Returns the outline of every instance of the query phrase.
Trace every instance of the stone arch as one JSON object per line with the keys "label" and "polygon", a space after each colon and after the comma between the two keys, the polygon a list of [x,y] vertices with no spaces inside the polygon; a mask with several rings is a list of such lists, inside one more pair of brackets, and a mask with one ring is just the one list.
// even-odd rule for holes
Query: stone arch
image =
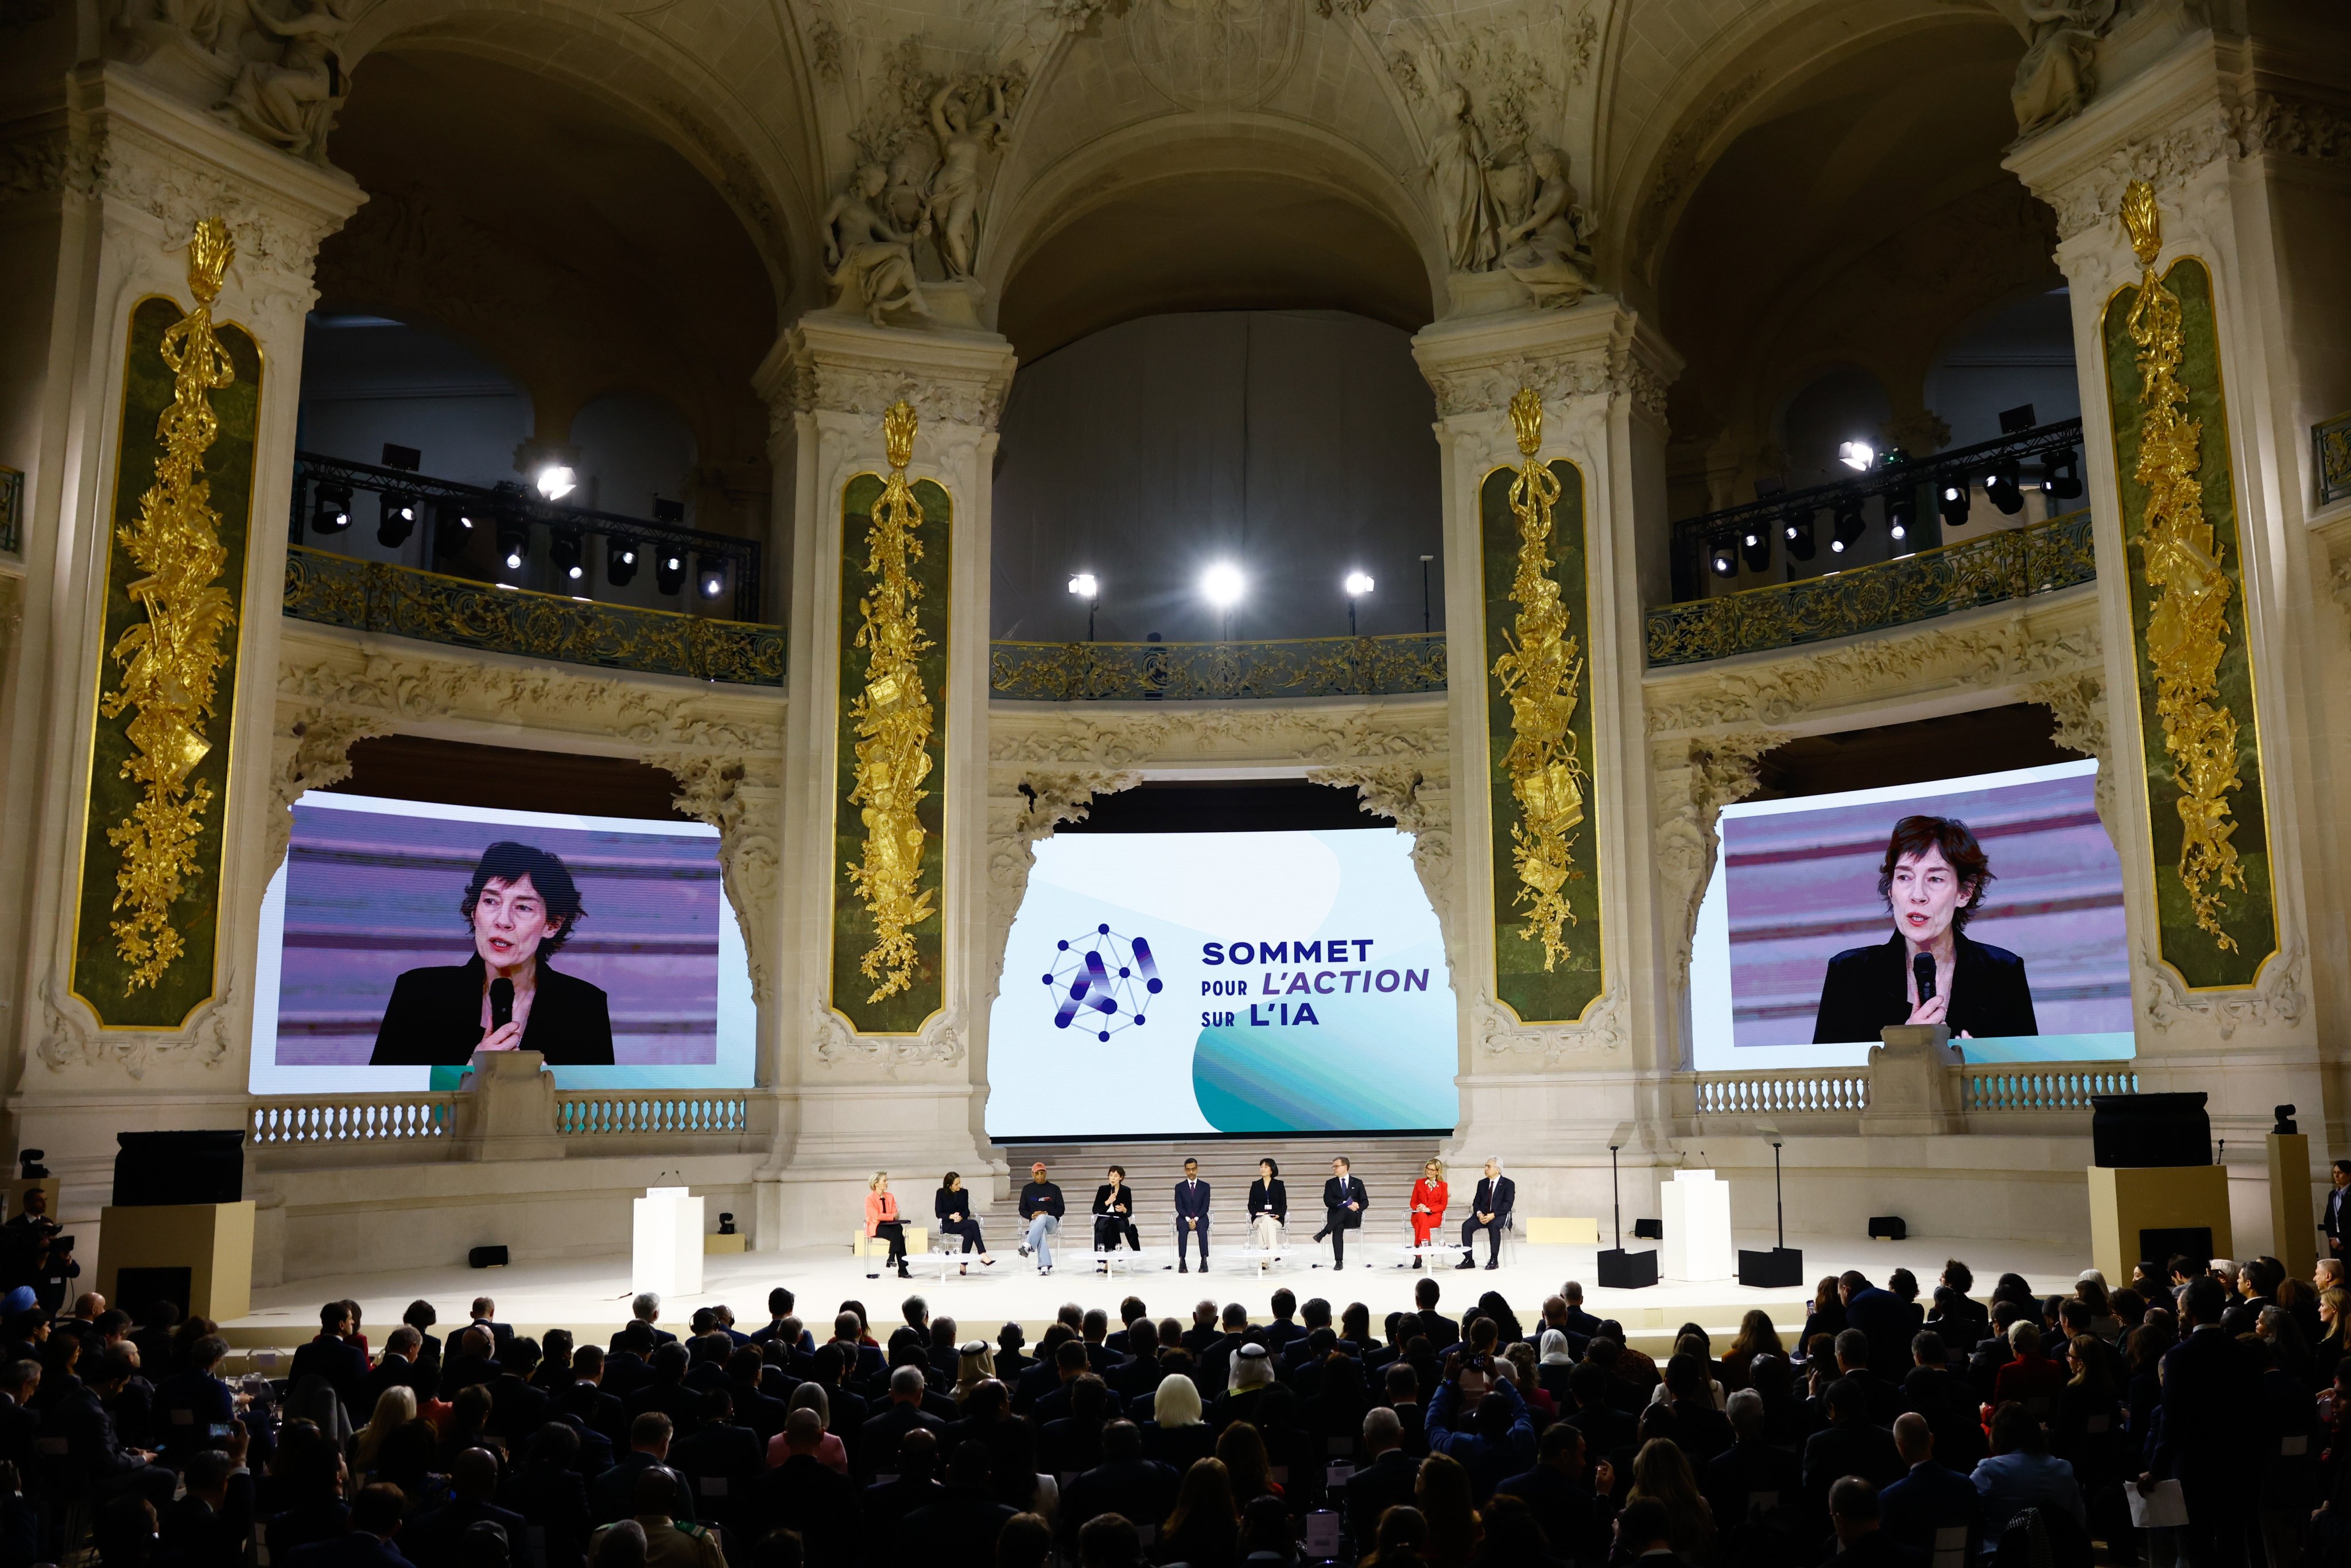
{"label": "stone arch", "polygon": [[345,45],[345,68],[357,73],[370,55],[389,47],[437,49],[481,57],[528,73],[549,77],[597,100],[672,148],[704,177],[733,210],[768,270],[779,329],[804,309],[825,304],[821,247],[812,219],[824,197],[798,29],[787,29],[781,46],[794,59],[794,68],[760,78],[768,101],[766,113],[712,69],[707,59],[727,57],[723,40],[713,40],[706,57],[611,15],[577,5],[526,5],[519,0],[389,0],[357,21]]}

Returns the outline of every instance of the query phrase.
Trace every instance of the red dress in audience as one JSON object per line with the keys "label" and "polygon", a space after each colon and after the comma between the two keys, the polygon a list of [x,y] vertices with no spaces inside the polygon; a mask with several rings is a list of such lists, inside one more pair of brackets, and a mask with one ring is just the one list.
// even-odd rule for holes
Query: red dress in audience
{"label": "red dress in audience", "polygon": [[[1415,1245],[1426,1246],[1433,1233],[1441,1228],[1449,1198],[1449,1186],[1443,1181],[1432,1182],[1424,1176],[1412,1188],[1410,1205]],[[1418,1211],[1425,1206],[1429,1212]]]}
{"label": "red dress in audience", "polygon": [[2022,1403],[2032,1414],[2045,1419],[2054,1411],[2056,1400],[2067,1379],[2067,1369],[2060,1363],[2043,1354],[2021,1355],[2000,1369],[1994,1384],[1994,1407],[2011,1400]]}

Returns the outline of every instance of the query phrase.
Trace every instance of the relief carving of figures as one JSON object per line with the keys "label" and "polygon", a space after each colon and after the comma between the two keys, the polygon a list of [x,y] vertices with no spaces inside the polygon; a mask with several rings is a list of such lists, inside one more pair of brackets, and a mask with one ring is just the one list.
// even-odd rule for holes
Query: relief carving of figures
{"label": "relief carving of figures", "polygon": [[2022,12],[2030,27],[2027,49],[2018,67],[2011,92],[2020,139],[2029,138],[2078,114],[2096,90],[2093,65],[2096,45],[2115,19],[2118,0],[2022,0]]}
{"label": "relief carving of figures", "polygon": [[[935,234],[941,260],[950,280],[969,277],[976,246],[983,187],[981,162],[985,153],[1001,143],[1010,126],[1003,78],[998,78],[974,83],[959,93],[953,84],[942,85],[929,99],[929,116],[940,159],[931,177],[926,206],[929,228]],[[973,124],[974,100],[985,89],[990,113]]]}
{"label": "relief carving of figures", "polygon": [[347,89],[337,53],[349,24],[331,0],[313,0],[310,7],[280,21],[256,4],[250,14],[259,28],[285,41],[274,57],[246,62],[226,98],[215,107],[215,113],[242,130],[296,156],[321,165],[327,162],[327,140]]}
{"label": "relief carving of figures", "polygon": [[827,280],[835,287],[835,308],[862,308],[876,327],[883,325],[885,313],[901,308],[925,317],[933,314],[922,293],[913,255],[914,241],[931,233],[931,221],[926,215],[914,233],[904,232],[890,223],[877,205],[889,183],[889,172],[878,163],[867,163],[856,172],[847,191],[835,200],[825,214]]}
{"label": "relief carving of figures", "polygon": [[1492,158],[1473,116],[1468,89],[1455,84],[1445,96],[1447,121],[1431,146],[1426,166],[1434,185],[1437,214],[1451,267],[1458,271],[1489,270],[1499,255],[1497,218],[1488,182]]}
{"label": "relief carving of figures", "polygon": [[1592,279],[1591,241],[1596,228],[1577,203],[1577,192],[1566,176],[1566,156],[1555,148],[1540,146],[1533,149],[1529,161],[1537,186],[1531,212],[1520,221],[1502,230],[1500,265],[1526,287],[1539,307],[1572,306],[1590,289]]}

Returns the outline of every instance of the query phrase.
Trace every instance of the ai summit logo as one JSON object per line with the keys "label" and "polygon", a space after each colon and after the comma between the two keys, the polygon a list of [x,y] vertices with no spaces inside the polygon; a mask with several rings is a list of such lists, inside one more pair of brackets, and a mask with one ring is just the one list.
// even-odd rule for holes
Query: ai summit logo
{"label": "ai summit logo", "polygon": [[1054,1024],[1057,1029],[1081,1028],[1106,1043],[1116,1031],[1146,1024],[1147,1001],[1164,989],[1147,939],[1120,936],[1104,924],[1081,937],[1059,941],[1052,969],[1041,977],[1055,1002]]}

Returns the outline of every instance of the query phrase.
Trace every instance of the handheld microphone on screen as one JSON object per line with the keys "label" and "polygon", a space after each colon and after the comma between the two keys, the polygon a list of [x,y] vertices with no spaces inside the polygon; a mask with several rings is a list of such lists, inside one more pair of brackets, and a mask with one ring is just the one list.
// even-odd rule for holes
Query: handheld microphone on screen
{"label": "handheld microphone on screen", "polygon": [[1936,981],[1936,963],[1931,954],[1920,953],[1913,956],[1913,972],[1916,981],[1918,999],[1922,1003],[1934,998],[1937,993]]}
{"label": "handheld microphone on screen", "polygon": [[512,1021],[515,988],[511,979],[502,977],[492,980],[489,988],[493,1029],[503,1028]]}

